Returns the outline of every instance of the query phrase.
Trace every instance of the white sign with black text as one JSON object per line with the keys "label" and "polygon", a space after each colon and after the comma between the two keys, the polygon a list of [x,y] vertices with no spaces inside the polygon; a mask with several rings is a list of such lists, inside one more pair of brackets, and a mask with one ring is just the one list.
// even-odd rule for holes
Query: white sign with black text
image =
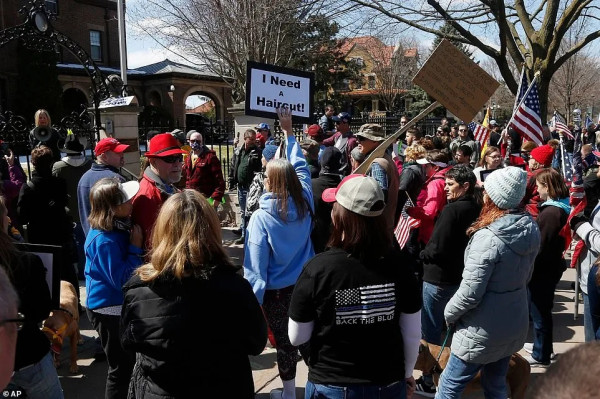
{"label": "white sign with black text", "polygon": [[293,119],[311,121],[313,105],[314,75],[307,72],[252,62],[248,62],[247,69],[246,99],[245,110],[247,115],[260,116],[273,119],[277,117],[276,112],[277,108],[291,108]]}

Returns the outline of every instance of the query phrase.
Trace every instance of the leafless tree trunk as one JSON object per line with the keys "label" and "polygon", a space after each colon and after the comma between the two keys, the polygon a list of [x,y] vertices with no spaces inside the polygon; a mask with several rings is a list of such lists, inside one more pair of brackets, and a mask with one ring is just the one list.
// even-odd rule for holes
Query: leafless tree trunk
{"label": "leafless tree trunk", "polygon": [[[363,11],[353,15],[364,16],[373,20],[378,18],[384,23],[396,22],[439,36],[441,27],[446,20],[458,31],[458,35],[446,38],[472,45],[494,60],[504,81],[513,94],[517,92],[518,82],[510,67],[511,62],[518,66],[524,65],[531,78],[534,72],[539,73],[539,91],[541,103],[542,121],[546,116],[548,92],[551,78],[567,61],[587,45],[600,36],[598,21],[600,14],[595,0],[576,0],[568,2],[557,0],[545,0],[531,3],[520,0],[509,3],[502,0],[493,1],[485,0],[470,0],[455,2],[432,0],[425,2],[418,0],[339,0],[332,3],[338,13],[340,8],[346,7],[354,12],[356,7],[360,7]],[[582,23],[585,27],[580,40],[573,44],[563,52],[559,51],[564,37],[575,23]]]}
{"label": "leafless tree trunk", "polygon": [[227,81],[232,85],[234,99],[237,103],[245,98],[246,61],[250,60],[283,66],[287,65],[297,53],[298,34],[302,27],[303,18],[309,14],[312,4],[303,4],[303,0],[291,0],[284,2],[267,0],[143,0],[129,10],[136,29],[153,38],[161,45],[193,63],[219,76],[228,77]]}

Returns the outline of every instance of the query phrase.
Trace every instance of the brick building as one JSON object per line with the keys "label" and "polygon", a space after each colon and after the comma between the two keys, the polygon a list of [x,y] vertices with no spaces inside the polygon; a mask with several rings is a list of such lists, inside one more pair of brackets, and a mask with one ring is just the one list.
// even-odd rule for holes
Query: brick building
{"label": "brick building", "polygon": [[[191,94],[200,94],[210,97],[216,105],[216,119],[222,121],[228,119],[227,109],[231,104],[231,92],[227,83],[220,77],[202,70],[165,60],[158,63],[127,71],[130,93],[135,95],[140,106],[151,105],[160,107],[183,125],[185,121],[185,101]],[[45,0],[47,10],[56,14],[56,19],[51,20],[52,27],[79,44],[105,75],[120,74],[118,25],[117,16],[117,0]],[[58,67],[58,77],[63,91],[62,100],[65,113],[78,108],[80,103],[91,104],[90,80],[84,68],[76,57],[67,49],[57,45]],[[0,111],[11,110],[15,105],[15,99],[19,95],[16,82],[18,74],[17,45],[15,40],[0,49]],[[24,0],[0,0],[0,31],[24,23],[24,17],[18,14],[18,9],[29,3]],[[32,122],[33,116],[22,115]]]}
{"label": "brick building", "polygon": [[412,88],[411,79],[418,70],[418,52],[416,48],[406,48],[386,44],[376,37],[372,36],[362,36],[344,39],[341,44],[341,49],[345,59],[356,63],[361,69],[361,78],[355,81],[345,81],[343,86],[339,88],[340,93],[350,100],[353,112],[384,113],[388,111],[402,111],[408,108],[412,100],[408,93]]}

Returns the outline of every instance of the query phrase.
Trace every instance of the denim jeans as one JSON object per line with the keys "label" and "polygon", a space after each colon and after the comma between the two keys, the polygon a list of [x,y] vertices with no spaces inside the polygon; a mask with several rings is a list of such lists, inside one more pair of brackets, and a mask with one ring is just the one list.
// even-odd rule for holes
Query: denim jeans
{"label": "denim jeans", "polygon": [[314,384],[310,381],[307,382],[305,392],[305,399],[406,399],[406,382],[402,380],[397,382],[382,386],[367,384],[335,385]]}
{"label": "denim jeans", "polygon": [[451,355],[445,369],[441,374],[440,381],[435,398],[438,399],[459,399],[466,386],[481,369],[481,384],[484,391],[484,395],[486,399],[505,399],[509,396],[506,384],[506,377],[508,370],[510,360],[509,356],[488,364],[482,364],[466,362],[452,354]]}
{"label": "denim jeans", "polygon": [[239,206],[240,210],[241,222],[241,227],[240,225],[242,237],[245,237],[246,231],[246,225],[245,214],[247,197],[248,193],[248,189],[240,188],[238,184],[238,188],[237,190]]}
{"label": "denim jeans", "polygon": [[422,335],[424,340],[431,344],[442,345],[442,332],[445,324],[444,311],[446,305],[459,288],[459,285],[447,285],[449,286],[435,285],[423,281],[423,306],[421,314],[422,324]]}
{"label": "denim jeans", "polygon": [[596,339],[595,336],[595,332],[593,326],[591,312],[588,295],[582,292],[583,297],[584,311],[584,338],[585,342],[592,342]]}
{"label": "denim jeans", "polygon": [[529,308],[529,312],[533,323],[534,333],[534,339],[532,357],[536,360],[546,363],[550,362],[551,353],[553,352],[553,329],[552,310],[554,299],[554,293],[557,282],[549,281],[531,281],[528,286]]}
{"label": "denim jeans", "polygon": [[50,350],[39,362],[15,372],[8,386],[3,392],[3,397],[11,397],[11,392],[15,392],[14,396],[20,391],[24,391],[28,399],[60,399],[64,398],[62,388],[54,364]]}

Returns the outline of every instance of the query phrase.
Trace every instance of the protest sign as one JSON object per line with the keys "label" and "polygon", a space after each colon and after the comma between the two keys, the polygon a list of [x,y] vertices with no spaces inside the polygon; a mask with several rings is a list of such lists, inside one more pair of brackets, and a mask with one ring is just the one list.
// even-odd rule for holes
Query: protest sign
{"label": "protest sign", "polygon": [[482,108],[499,86],[498,82],[490,76],[470,58],[458,49],[448,40],[444,38],[413,79],[413,83],[419,86],[451,112],[467,123],[471,121]]}
{"label": "protest sign", "polygon": [[314,79],[314,74],[302,71],[265,64],[248,61],[247,66],[245,114],[273,119],[277,119],[276,108],[288,108],[292,110],[293,117],[298,121],[312,122]]}

